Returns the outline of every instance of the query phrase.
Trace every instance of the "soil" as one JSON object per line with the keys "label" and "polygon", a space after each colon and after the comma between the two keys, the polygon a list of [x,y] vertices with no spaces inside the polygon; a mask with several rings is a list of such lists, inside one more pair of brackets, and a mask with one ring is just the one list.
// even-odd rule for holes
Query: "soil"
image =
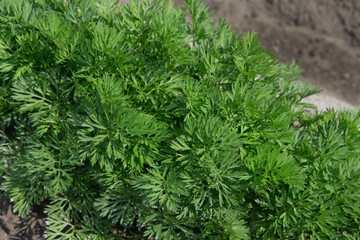
{"label": "soil", "polygon": [[40,240],[45,239],[41,236],[43,236],[45,227],[45,223],[46,215],[42,206],[34,206],[32,210],[26,218],[21,218],[17,214],[13,212],[13,205],[15,204],[10,203],[6,197],[2,196],[0,198],[0,240]]}
{"label": "soil", "polygon": [[[279,61],[289,64],[293,59],[304,69],[303,80],[321,87],[331,94],[354,105],[360,105],[360,0],[321,0],[313,1],[291,0],[205,0],[214,14],[215,19],[221,16],[238,32],[254,31],[258,33],[259,39],[268,50],[277,56]],[[182,4],[184,0],[175,0],[176,4]]]}
{"label": "soil", "polygon": [[[324,94],[311,99],[314,104],[319,103],[325,110],[325,106],[342,107],[352,107],[360,104],[360,0],[319,0],[315,1],[301,0],[205,0],[214,14],[215,19],[222,15],[237,32],[255,31],[259,33],[259,39],[269,51],[277,56],[279,61],[289,63],[294,59],[304,70],[303,77],[304,81],[317,85],[326,90]],[[11,204],[1,196],[0,201],[0,240],[41,240],[44,232],[45,220],[46,216],[41,208],[37,207],[31,212],[29,216],[23,219],[13,213]],[[184,0],[175,0],[175,4],[182,4]]]}

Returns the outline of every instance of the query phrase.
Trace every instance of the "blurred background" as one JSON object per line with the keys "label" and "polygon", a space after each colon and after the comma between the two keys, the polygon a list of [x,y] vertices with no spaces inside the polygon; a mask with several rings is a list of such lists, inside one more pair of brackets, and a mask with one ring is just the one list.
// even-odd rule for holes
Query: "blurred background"
{"label": "blurred background", "polygon": [[[208,5],[216,21],[220,15],[238,32],[254,31],[258,33],[259,39],[268,51],[276,55],[279,61],[289,64],[293,60],[304,69],[302,80],[316,85],[324,89],[327,97],[321,101],[328,101],[332,96],[353,105],[360,105],[360,0],[231,0],[204,0]],[[176,5],[184,4],[184,0],[174,0]]]}

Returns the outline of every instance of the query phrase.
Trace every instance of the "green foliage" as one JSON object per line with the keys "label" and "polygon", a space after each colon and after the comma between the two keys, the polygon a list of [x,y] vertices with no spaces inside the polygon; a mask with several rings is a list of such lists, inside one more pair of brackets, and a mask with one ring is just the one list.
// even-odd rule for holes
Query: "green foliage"
{"label": "green foliage", "polygon": [[0,123],[1,188],[15,203],[15,210],[22,216],[26,216],[34,204],[47,203],[47,239],[209,239],[357,239],[360,225],[360,112],[329,112],[308,116],[304,110],[311,105],[300,102],[303,98],[318,92],[316,88],[295,82],[301,71],[294,62],[289,66],[278,63],[268,51],[264,50],[255,33],[235,33],[222,18],[216,26],[206,6],[201,0],[185,0],[193,23],[186,22],[185,7],[173,8],[173,2],[138,0],[123,5],[111,0],[96,1],[92,0],[1,0],[0,5]]}

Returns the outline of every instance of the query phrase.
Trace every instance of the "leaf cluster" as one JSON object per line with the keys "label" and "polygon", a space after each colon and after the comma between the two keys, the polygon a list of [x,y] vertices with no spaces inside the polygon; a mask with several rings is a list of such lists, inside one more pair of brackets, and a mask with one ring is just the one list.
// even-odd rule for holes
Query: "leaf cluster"
{"label": "leaf cluster", "polygon": [[275,56],[264,50],[255,33],[235,33],[222,18],[215,25],[206,5],[201,0],[186,0],[186,5],[191,17],[191,23],[186,22],[185,6],[174,8],[172,1],[152,0],[134,0],[123,6],[112,0],[1,0],[0,5],[0,158],[1,188],[15,203],[14,209],[22,216],[26,216],[33,205],[47,203],[47,239],[175,239],[355,239],[359,238],[360,202],[360,112],[340,112],[330,111],[309,116],[304,111],[311,105],[303,103],[302,99],[320,90],[296,81],[301,71],[294,62],[289,67],[274,60]]}

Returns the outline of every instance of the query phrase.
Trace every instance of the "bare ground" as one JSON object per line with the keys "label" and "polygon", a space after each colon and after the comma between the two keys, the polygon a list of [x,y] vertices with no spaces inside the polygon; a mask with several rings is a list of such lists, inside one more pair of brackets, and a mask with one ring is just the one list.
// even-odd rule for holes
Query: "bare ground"
{"label": "bare ground", "polygon": [[[254,31],[259,33],[259,38],[266,48],[276,55],[281,62],[290,63],[293,59],[304,69],[303,80],[319,86],[338,98],[354,105],[360,105],[360,0],[320,0],[314,1],[304,0],[206,0],[215,17],[222,16],[237,31]],[[178,4],[183,0],[177,0]]]}

